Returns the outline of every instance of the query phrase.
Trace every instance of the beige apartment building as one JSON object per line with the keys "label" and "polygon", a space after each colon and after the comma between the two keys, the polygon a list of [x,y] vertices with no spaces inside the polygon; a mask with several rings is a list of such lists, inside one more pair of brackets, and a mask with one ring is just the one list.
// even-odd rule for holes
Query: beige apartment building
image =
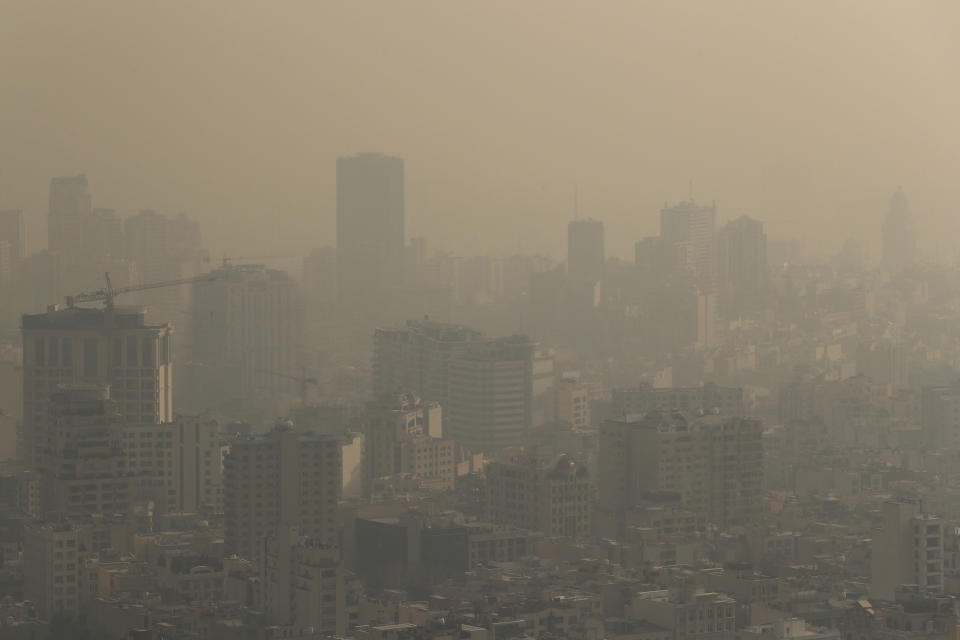
{"label": "beige apartment building", "polygon": [[599,500],[598,507],[604,522],[615,522],[615,530],[598,532],[604,535],[621,535],[626,512],[641,502],[649,492],[676,493],[683,508],[696,513],[706,513],[709,521],[722,527],[749,522],[762,508],[762,423],[752,419],[711,415],[689,418],[679,412],[654,412],[641,417],[631,416],[604,422],[600,431]]}
{"label": "beige apartment building", "polygon": [[341,439],[336,437],[297,433],[289,422],[281,422],[269,433],[261,436],[238,438],[231,442],[230,451],[224,461],[224,532],[226,552],[257,561],[261,558],[264,540],[278,524],[296,527],[301,534],[317,540],[320,544],[333,545],[337,543],[337,508],[341,493]]}
{"label": "beige apartment building", "polygon": [[557,536],[579,537],[589,535],[591,531],[592,492],[590,476],[586,466],[565,455],[547,465],[539,464],[535,456],[520,453],[486,465],[488,517],[492,522],[541,532],[548,537]]}
{"label": "beige apartment building", "polygon": [[419,479],[436,488],[445,490],[453,488],[456,474],[455,445],[452,440],[442,438],[442,409],[437,403],[425,403],[412,393],[395,395],[385,395],[368,407],[365,423],[364,459],[363,463],[364,495],[369,497],[377,479],[403,474],[407,474]]}
{"label": "beige apartment building", "polygon": [[344,636],[347,628],[347,613],[345,571],[339,550],[335,547],[323,544],[316,539],[298,535],[296,527],[279,526],[275,532],[266,538],[261,566],[261,607],[274,625],[292,625],[301,629],[310,628],[320,636]]}
{"label": "beige apartment building", "polygon": [[223,457],[224,453],[223,430],[218,422],[206,416],[178,416],[172,422],[161,424],[124,424],[120,438],[120,445],[127,460],[127,468],[135,478],[137,498],[141,500],[152,500],[159,513],[190,513],[207,512],[215,514],[223,514]]}
{"label": "beige apartment building", "polygon": [[81,536],[79,527],[66,521],[44,522],[36,521],[25,526],[23,555],[24,597],[36,605],[38,617],[47,621],[57,614],[75,617],[79,614],[80,595],[78,590],[82,561],[80,556]]}

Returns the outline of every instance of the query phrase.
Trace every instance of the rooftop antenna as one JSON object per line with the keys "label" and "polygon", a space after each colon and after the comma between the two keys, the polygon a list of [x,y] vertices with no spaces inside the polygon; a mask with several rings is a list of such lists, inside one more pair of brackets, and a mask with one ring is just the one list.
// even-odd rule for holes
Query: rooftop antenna
{"label": "rooftop antenna", "polygon": [[692,204],[694,202],[693,187],[693,182],[691,177],[689,180],[689,199]]}

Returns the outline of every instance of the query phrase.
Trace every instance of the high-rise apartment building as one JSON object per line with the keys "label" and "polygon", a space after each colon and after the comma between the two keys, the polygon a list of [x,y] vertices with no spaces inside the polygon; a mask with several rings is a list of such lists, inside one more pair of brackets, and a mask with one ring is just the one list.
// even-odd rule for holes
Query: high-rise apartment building
{"label": "high-rise apartment building", "polygon": [[743,216],[726,224],[717,234],[718,278],[721,310],[724,317],[733,318],[743,314],[755,312],[762,308],[768,280],[768,268],[766,250],[767,239],[763,229],[763,223],[746,216]]}
{"label": "high-rise apartment building", "polygon": [[402,158],[375,153],[363,153],[353,156],[337,158],[337,287],[340,300],[353,306],[382,305],[385,297],[391,289],[403,284],[404,252],[404,162]]}
{"label": "high-rise apartment building", "polygon": [[614,389],[612,393],[612,415],[619,417],[644,414],[654,411],[680,411],[685,413],[714,412],[724,416],[747,416],[749,411],[749,399],[746,391],[739,387],[724,387],[711,383],[696,387],[681,387],[655,388],[648,383],[629,389]]}
{"label": "high-rise apartment building", "polygon": [[37,609],[37,614],[40,619],[49,621],[55,614],[75,618],[79,615],[80,594],[79,579],[83,563],[80,554],[82,536],[79,528],[65,519],[48,522],[35,521],[25,526],[23,554],[24,597],[33,602]]}
{"label": "high-rise apartment building", "polygon": [[51,395],[51,407],[49,439],[51,449],[45,466],[39,469],[41,477],[41,501],[43,513],[56,513],[66,517],[81,517],[99,514],[131,516],[134,503],[134,479],[121,446],[122,419],[110,397],[110,387],[91,385],[80,386],[64,385]]}
{"label": "high-rise apartment building", "polygon": [[712,292],[716,282],[716,240],[715,236],[716,214],[716,205],[698,205],[691,199],[671,207],[665,206],[660,212],[660,238],[669,245],[677,245],[681,243],[689,243],[693,254],[694,274],[701,288]]}
{"label": "high-rise apartment building", "polygon": [[22,210],[6,210],[0,212],[0,240],[9,243],[11,259],[13,263],[13,268],[15,271],[21,260],[25,257],[25,236]]}
{"label": "high-rise apartment building", "polygon": [[591,534],[592,488],[591,479],[586,466],[564,454],[550,464],[541,464],[535,456],[521,453],[488,464],[486,468],[487,486],[487,515],[492,522],[538,531],[549,537],[555,536],[582,537]]}
{"label": "high-rise apartment building", "polygon": [[205,416],[177,416],[171,422],[160,424],[125,424],[120,435],[120,445],[127,460],[127,468],[136,478],[136,494],[139,501],[152,500],[159,513],[223,513],[223,430],[217,421]]}
{"label": "high-rise apartment building", "polygon": [[762,425],[759,421],[746,418],[709,415],[691,419],[679,412],[654,411],[643,416],[630,416],[606,421],[601,425],[599,460],[599,498],[598,509],[609,522],[616,522],[616,530],[604,534],[618,534],[626,512],[641,501],[644,494],[658,491],[679,493],[681,506],[688,510],[707,514],[709,521],[722,527],[749,522],[762,508],[762,476],[763,470]]}
{"label": "high-rise apartment building", "polygon": [[603,278],[605,261],[605,249],[604,226],[602,221],[590,219],[574,220],[568,223],[567,271],[570,282],[575,284],[599,282]]}
{"label": "high-rise apartment building", "polygon": [[260,436],[234,439],[224,462],[224,533],[226,550],[251,560],[260,560],[265,538],[278,526],[297,527],[301,534],[317,540],[321,544],[334,546],[337,542],[337,510],[341,492],[341,438],[297,433],[291,423],[279,423],[270,433]]}
{"label": "high-rise apartment building", "polygon": [[[202,247],[200,224],[184,215],[170,216],[150,210],[143,210],[124,219],[120,250],[133,271],[133,283],[143,284],[169,281],[193,277],[208,270],[208,254]],[[187,287],[166,287],[130,294],[132,300],[146,306],[149,319],[156,319],[170,323],[187,337],[191,335],[191,324],[195,316],[191,312],[191,289]],[[97,223],[110,230],[110,251],[116,251],[116,220],[105,213]],[[185,362],[187,353],[177,352],[179,362]],[[177,349],[188,346],[178,341]]]}
{"label": "high-rise apartment building", "polygon": [[51,180],[49,198],[48,223],[48,249],[58,253],[66,259],[76,256],[83,246],[83,230],[91,211],[91,199],[85,174],[69,177],[56,177]]}
{"label": "high-rise apartment building", "polygon": [[450,361],[448,401],[444,407],[445,435],[471,451],[487,453],[519,445],[522,438],[532,425],[533,411],[535,343],[525,336],[517,335],[510,337],[471,343],[469,347]]}
{"label": "high-rise apartment building", "polygon": [[121,307],[109,309],[51,306],[46,313],[22,315],[23,359],[23,436],[25,459],[39,468],[52,448],[49,439],[49,399],[60,385],[110,385],[111,398],[125,423],[157,424],[172,419],[172,378],[170,348],[172,330],[169,325],[149,325],[145,323],[143,310]]}
{"label": "high-rise apartment building", "polygon": [[453,489],[455,477],[455,446],[452,440],[442,438],[442,409],[437,403],[424,403],[413,394],[386,395],[368,407],[364,428],[363,490],[368,498],[377,479],[404,473],[422,480],[439,489]]}
{"label": "high-rise apartment building", "polygon": [[897,192],[891,197],[890,206],[886,214],[883,225],[883,265],[890,273],[897,273],[913,265],[916,260],[916,238],[915,223],[910,211],[908,199],[902,188],[898,188]]}
{"label": "high-rise apartment building", "polygon": [[193,319],[191,326],[191,375],[195,375],[194,387],[203,389],[203,402],[208,406],[216,406],[234,400],[277,391],[295,391],[297,378],[302,374],[298,367],[298,357],[302,347],[303,304],[298,285],[286,272],[266,268],[261,265],[225,265],[211,273],[211,279],[198,281],[192,285]]}
{"label": "high-rise apartment building", "polygon": [[441,323],[425,319],[421,321],[408,321],[405,327],[386,329],[376,329],[374,341],[373,389],[376,398],[389,394],[413,392],[427,402],[439,402],[443,407],[448,403],[451,361],[466,349],[469,344],[483,339],[481,332],[459,325]]}
{"label": "high-rise apartment building", "polygon": [[345,571],[339,549],[315,539],[299,535],[295,527],[281,527],[265,539],[263,556],[261,562],[261,607],[273,625],[289,625],[301,629],[312,628],[317,637],[344,636],[347,628],[347,613]]}
{"label": "high-rise apartment building", "polygon": [[883,524],[881,532],[873,539],[871,596],[887,600],[894,600],[897,590],[904,585],[916,585],[927,591],[938,592],[943,591],[944,563],[944,524],[938,517],[924,513],[921,501],[914,499],[902,499],[885,502],[882,508]]}

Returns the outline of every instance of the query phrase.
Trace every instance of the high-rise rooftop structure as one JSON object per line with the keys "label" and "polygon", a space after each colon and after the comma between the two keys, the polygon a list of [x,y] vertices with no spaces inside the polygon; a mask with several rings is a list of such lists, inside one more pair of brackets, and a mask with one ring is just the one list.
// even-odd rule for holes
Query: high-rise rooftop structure
{"label": "high-rise rooftop structure", "polygon": [[916,260],[916,241],[915,224],[910,211],[908,199],[902,188],[898,189],[891,198],[890,205],[885,217],[883,225],[883,265],[890,273],[896,273],[913,265]]}
{"label": "high-rise rooftop structure", "polygon": [[298,285],[286,272],[266,268],[262,265],[227,265],[212,272],[211,279],[198,282],[192,286],[193,310],[190,346],[194,384],[203,389],[206,406],[273,391],[295,391],[297,378],[303,373],[298,369],[298,355],[302,347],[303,304]]}
{"label": "high-rise rooftop structure", "polygon": [[48,249],[59,253],[65,258],[73,257],[80,251],[83,241],[83,229],[91,210],[91,199],[85,174],[69,177],[56,177],[51,180],[49,198],[48,225]]}
{"label": "high-rise rooftop structure", "polygon": [[363,308],[379,306],[391,289],[403,284],[404,252],[404,162],[402,158],[375,153],[361,153],[354,156],[337,158],[337,251],[338,295],[343,302]]}
{"label": "high-rise rooftop structure", "polygon": [[749,412],[749,399],[746,391],[739,387],[723,387],[710,383],[695,387],[681,387],[655,388],[648,382],[634,388],[614,389],[612,393],[612,413],[616,416],[640,415],[655,411],[677,411],[693,414],[700,412],[713,412],[725,416],[740,417],[747,416]]}
{"label": "high-rise rooftop structure", "polygon": [[763,228],[763,223],[745,216],[727,223],[719,232],[717,238],[718,260],[718,277],[722,314],[729,318],[759,310],[762,306],[768,280],[768,270],[766,248],[766,235]]}
{"label": "high-rise rooftop structure", "polygon": [[716,267],[716,246],[715,229],[717,209],[715,205],[699,205],[691,200],[682,202],[671,207],[665,206],[660,213],[660,237],[670,246],[688,242],[693,253],[694,274],[701,288],[711,291],[715,285]]}
{"label": "high-rise rooftop structure", "polygon": [[297,527],[300,533],[326,545],[338,544],[337,512],[341,491],[341,438],[297,433],[291,423],[280,423],[267,435],[235,439],[224,462],[224,540],[227,551],[257,561],[261,556],[264,540],[278,526]]}
{"label": "high-rise rooftop structure", "polygon": [[46,313],[22,315],[23,357],[23,428],[25,460],[40,467],[51,450],[49,412],[51,395],[62,385],[110,385],[112,398],[119,413],[125,422],[156,424],[172,419],[171,329],[169,325],[147,325],[142,309],[119,307],[111,309],[77,307],[59,308],[53,305]]}
{"label": "high-rise rooftop structure", "polygon": [[568,222],[567,268],[569,281],[574,284],[599,282],[603,278],[605,259],[604,226],[602,221],[590,219],[579,219]]}
{"label": "high-rise rooftop structure", "polygon": [[448,399],[444,411],[446,436],[473,452],[491,452],[519,445],[522,437],[532,425],[533,411],[535,343],[525,336],[518,335],[509,337],[473,343],[450,361]]}

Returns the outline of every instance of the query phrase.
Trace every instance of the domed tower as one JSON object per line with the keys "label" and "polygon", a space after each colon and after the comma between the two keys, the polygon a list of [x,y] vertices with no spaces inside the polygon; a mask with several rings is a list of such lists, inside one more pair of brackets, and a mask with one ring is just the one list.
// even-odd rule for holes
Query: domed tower
{"label": "domed tower", "polygon": [[889,273],[896,273],[914,265],[916,257],[916,242],[914,221],[911,215],[907,198],[900,186],[897,191],[892,197],[889,210],[886,215],[883,227],[883,264]]}

